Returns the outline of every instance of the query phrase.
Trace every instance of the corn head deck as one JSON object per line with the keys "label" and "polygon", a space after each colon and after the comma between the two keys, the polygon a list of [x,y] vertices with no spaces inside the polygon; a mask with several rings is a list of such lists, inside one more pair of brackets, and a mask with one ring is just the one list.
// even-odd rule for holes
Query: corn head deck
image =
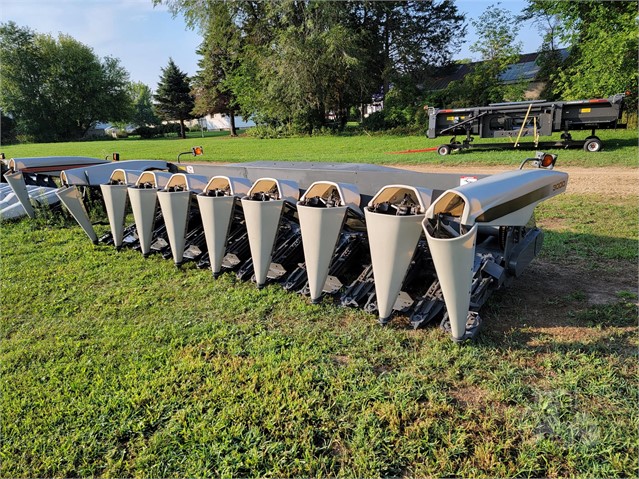
{"label": "corn head deck", "polygon": [[[568,174],[553,170],[556,156],[541,154],[527,163],[535,168],[521,169],[495,175],[422,173],[374,165],[289,162],[259,162],[229,165],[178,165],[150,160],[112,162],[55,171],[62,186],[55,193],[93,242],[138,249],[143,255],[159,254],[179,265],[192,260],[201,268],[210,268],[214,278],[225,272],[234,272],[241,280],[254,281],[258,288],[275,281],[287,290],[305,295],[314,303],[329,295],[346,307],[358,307],[377,314],[382,325],[398,313],[407,315],[415,328],[437,320],[456,342],[475,337],[481,324],[479,312],[491,293],[518,278],[541,249],[544,234],[534,224],[534,208],[539,202],[566,191]],[[5,177],[26,210],[33,209],[25,181],[30,172],[23,173],[15,165],[38,168],[43,159],[15,161]],[[87,212],[93,201],[103,202],[111,232],[99,239]],[[125,225],[126,212],[133,212],[134,223]]]}

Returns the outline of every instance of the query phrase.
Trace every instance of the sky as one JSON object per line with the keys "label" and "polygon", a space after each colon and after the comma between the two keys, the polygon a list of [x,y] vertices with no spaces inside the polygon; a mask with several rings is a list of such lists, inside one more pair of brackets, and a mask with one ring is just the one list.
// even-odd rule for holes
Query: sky
{"label": "sky", "polygon": [[[180,69],[190,75],[197,73],[198,56],[195,52],[201,42],[201,37],[194,31],[187,28],[182,17],[174,18],[165,6],[153,6],[152,0],[0,0],[0,22],[14,21],[20,26],[26,26],[40,33],[47,33],[55,36],[59,33],[67,34],[91,48],[100,57],[111,56],[119,59],[123,67],[129,72],[131,80],[142,82],[155,90],[161,74],[161,69],[167,65],[170,56]],[[537,51],[542,43],[536,27],[528,22],[522,26],[518,39],[523,45],[522,54]],[[490,4],[495,4],[496,0],[456,0],[459,10],[466,14],[466,21],[478,17]],[[479,59],[469,51],[469,45],[475,41],[474,30],[469,24],[465,43],[455,59],[467,58]],[[502,0],[500,6],[518,15],[527,4],[525,0]]]}

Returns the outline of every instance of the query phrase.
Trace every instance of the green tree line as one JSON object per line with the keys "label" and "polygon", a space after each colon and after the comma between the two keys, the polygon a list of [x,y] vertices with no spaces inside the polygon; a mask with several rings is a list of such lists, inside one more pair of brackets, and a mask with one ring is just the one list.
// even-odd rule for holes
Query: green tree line
{"label": "green tree line", "polygon": [[[637,114],[637,85],[639,78],[637,59],[639,32],[637,12],[639,5],[638,1],[566,1],[528,0],[528,6],[517,16],[492,4],[478,19],[471,21],[479,39],[470,48],[483,59],[461,80],[453,82],[444,90],[431,93],[427,101],[438,106],[454,107],[479,106],[494,102],[522,100],[527,84],[504,85],[499,83],[499,76],[512,63],[517,61],[522,46],[514,41],[521,22],[531,20],[536,24],[543,40],[538,61],[540,69],[536,79],[546,84],[540,96],[548,100],[573,100],[604,97],[626,92],[626,107],[629,112]],[[566,45],[570,53],[564,61],[558,51],[559,45]]]}
{"label": "green tree line", "polygon": [[91,49],[67,35],[60,35],[56,38],[49,35],[38,34],[27,28],[18,27],[14,22],[0,25],[0,105],[4,120],[5,114],[14,121],[18,132],[23,133],[29,140],[42,141],[56,141],[80,138],[98,121],[125,121],[133,115],[128,91],[129,85],[128,74],[116,58],[108,57],[99,59]]}
{"label": "green tree line", "polygon": [[[400,126],[427,127],[423,106],[471,106],[522,98],[526,84],[502,85],[499,77],[522,51],[516,40],[520,22],[532,19],[539,27],[543,40],[539,80],[545,81],[544,99],[601,97],[629,90],[628,108],[636,111],[637,74],[637,1],[615,2],[558,2],[531,0],[518,17],[494,4],[479,17],[467,23],[452,0],[406,1],[232,0],[151,0],[184,17],[190,27],[201,33],[199,71],[191,79],[170,59],[154,92],[146,85],[129,82],[128,75],[115,57],[98,58],[90,48],[63,34],[55,38],[9,23],[0,25],[0,70],[3,143],[9,140],[4,132],[15,131],[27,140],[52,141],[82,138],[96,122],[129,123],[145,127],[167,120],[179,121],[182,136],[185,120],[215,112],[252,119],[259,124],[298,133],[312,133],[326,128],[341,129],[349,120],[363,120],[364,106],[374,99],[383,102],[383,110],[368,117],[364,125],[373,129]],[[475,29],[477,39],[470,49],[482,58],[463,79],[451,83],[445,90],[433,91],[430,86],[446,67],[455,67],[451,59],[465,39],[468,25]],[[564,62],[556,52],[559,45],[569,45],[569,56]]]}
{"label": "green tree line", "polygon": [[464,19],[452,1],[364,1],[332,2],[307,0],[259,1],[229,1],[193,2],[189,0],[154,0],[168,6],[175,14],[183,13],[190,26],[199,30],[202,35],[200,70],[194,79],[197,114],[215,113],[240,114],[270,126],[286,126],[296,131],[309,133],[328,126],[342,128],[353,111],[370,102],[375,93],[385,99],[391,91],[406,87],[410,101],[405,107],[417,110],[421,98],[414,95],[415,89],[434,69],[449,62],[465,35]]}

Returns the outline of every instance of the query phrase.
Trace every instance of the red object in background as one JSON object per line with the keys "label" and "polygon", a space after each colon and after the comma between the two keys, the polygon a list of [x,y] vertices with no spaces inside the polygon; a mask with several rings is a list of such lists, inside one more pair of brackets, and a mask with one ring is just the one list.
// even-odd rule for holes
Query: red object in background
{"label": "red object in background", "polygon": [[393,152],[387,152],[387,154],[404,154],[417,153],[428,152],[432,152],[437,150],[437,147],[433,147],[429,148],[423,149],[408,150]]}

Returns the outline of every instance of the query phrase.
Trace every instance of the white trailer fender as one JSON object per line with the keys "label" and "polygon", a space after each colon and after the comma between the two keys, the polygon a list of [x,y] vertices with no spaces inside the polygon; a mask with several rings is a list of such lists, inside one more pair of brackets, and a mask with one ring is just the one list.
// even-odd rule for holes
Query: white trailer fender
{"label": "white trailer fender", "polygon": [[0,201],[4,200],[7,195],[10,195],[15,196],[15,194],[9,184],[4,184],[0,183]]}
{"label": "white trailer fender", "polygon": [[[0,220],[19,218],[27,215],[27,213],[16,195],[8,184],[3,185],[5,186],[0,186]],[[55,194],[57,188],[34,186],[30,185],[26,187],[29,196],[32,201],[39,204],[54,204],[59,202],[58,198]]]}
{"label": "white trailer fender", "polygon": [[[363,214],[359,207],[360,197],[358,189],[355,185],[343,183],[336,183],[328,181],[319,181],[310,185],[297,204],[298,213],[311,301],[315,303],[320,299],[326,282],[331,261],[348,209],[355,211],[359,215]],[[304,205],[308,199],[318,197],[325,201],[337,196],[338,200],[336,206],[326,207],[317,207]]]}
{"label": "white trailer fender", "polygon": [[[214,176],[207,184],[203,192],[197,195],[197,199],[202,220],[210,261],[211,270],[216,277],[220,273],[223,259],[225,255],[227,238],[235,204],[238,198],[246,195],[251,187],[251,182],[243,178],[220,176]],[[213,191],[224,192],[224,196],[209,196]]]}
{"label": "white trailer fender", "polygon": [[[266,282],[281,217],[285,201],[294,205],[299,197],[299,189],[296,182],[288,180],[282,180],[270,178],[257,179],[246,196],[241,199],[249,239],[249,243],[256,281],[259,288],[263,287]],[[252,195],[262,193],[269,199],[264,201],[251,199]]]}
{"label": "white trailer fender", "polygon": [[[390,317],[399,294],[422,231],[421,225],[424,213],[429,206],[432,198],[432,190],[402,185],[389,185],[384,187],[374,196],[365,210],[366,224],[369,240],[379,318],[381,322],[386,322]],[[387,202],[393,205],[399,205],[406,196],[410,197],[412,202],[418,205],[417,214],[398,216],[374,212],[372,206]]]}

